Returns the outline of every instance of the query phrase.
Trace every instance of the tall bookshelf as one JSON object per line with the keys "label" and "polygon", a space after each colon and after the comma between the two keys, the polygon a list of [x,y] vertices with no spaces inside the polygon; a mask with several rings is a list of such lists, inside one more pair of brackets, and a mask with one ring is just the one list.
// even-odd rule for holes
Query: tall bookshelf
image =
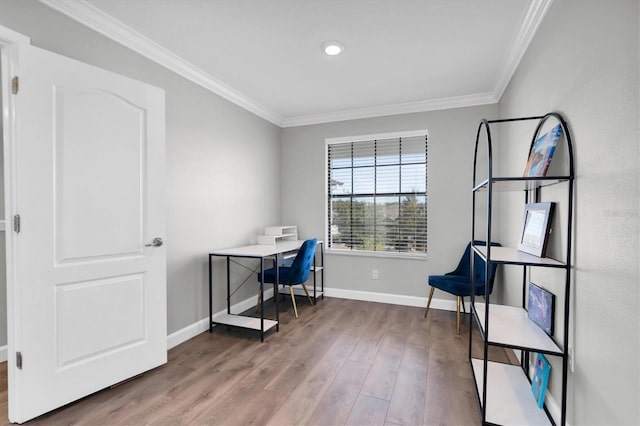
{"label": "tall bookshelf", "polygon": [[[474,252],[485,261],[485,298],[484,302],[473,296],[473,276],[472,281],[469,345],[469,360],[476,386],[483,424],[556,424],[545,398],[544,410],[539,408],[531,389],[530,363],[532,354],[539,353],[560,359],[561,369],[559,378],[557,368],[552,370],[553,379],[561,378],[561,395],[555,395],[559,400],[559,423],[565,426],[567,409],[567,381],[569,365],[569,319],[571,287],[571,265],[573,214],[574,171],[573,150],[570,131],[563,117],[559,113],[552,112],[542,116],[525,117],[497,120],[482,120],[479,125],[475,143],[472,194],[472,230],[471,241],[479,240],[479,197],[486,196],[486,201],[482,208],[486,210],[485,246],[473,246]],[[566,195],[566,208],[556,209],[555,214],[566,215],[566,231],[561,258],[539,257],[518,251],[516,247],[501,247],[491,246],[493,239],[492,218],[496,207],[494,198],[503,192],[520,192],[524,194],[524,204],[542,202],[543,187],[560,186],[559,192]],[[494,176],[492,136],[491,131],[500,125],[509,126],[532,121],[537,122],[530,147],[530,152],[544,127],[556,122],[561,125],[564,136],[557,142],[566,144],[566,156],[565,173],[542,177]],[[565,281],[556,287],[562,288],[563,305],[556,307],[556,320],[563,318],[561,342],[547,334],[527,317],[526,298],[531,272],[538,268],[559,268]],[[522,306],[491,304],[489,290],[489,269],[491,264],[503,265],[503,268],[520,268],[522,272],[522,282],[503,282],[507,286],[522,286]],[[510,349],[519,354],[520,366],[490,361],[489,350],[492,346]],[[480,181],[478,177],[480,170],[479,149],[486,149],[486,178]],[[472,356],[474,334],[479,334],[482,344],[482,354],[479,359]]]}

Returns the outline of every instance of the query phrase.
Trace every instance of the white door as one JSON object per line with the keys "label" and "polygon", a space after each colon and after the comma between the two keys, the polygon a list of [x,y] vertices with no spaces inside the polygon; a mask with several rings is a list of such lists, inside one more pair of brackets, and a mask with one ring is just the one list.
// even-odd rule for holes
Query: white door
{"label": "white door", "polygon": [[[155,367],[166,362],[166,246],[145,246],[156,238],[165,236],[164,92],[159,89],[32,46],[19,48],[18,61],[19,90],[14,98],[17,122],[9,178],[13,200],[10,213],[20,215],[20,231],[15,233],[8,217],[7,233],[11,232],[13,258],[9,267],[9,416],[11,421],[22,422]],[[21,355],[21,370],[17,361],[18,351]]]}

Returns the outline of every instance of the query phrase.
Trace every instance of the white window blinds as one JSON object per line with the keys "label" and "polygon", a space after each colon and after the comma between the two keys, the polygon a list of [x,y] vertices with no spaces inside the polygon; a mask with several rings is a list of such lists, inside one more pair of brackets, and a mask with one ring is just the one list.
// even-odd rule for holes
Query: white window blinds
{"label": "white window blinds", "polygon": [[361,141],[333,143],[328,143],[328,174],[327,178],[328,204],[328,247],[334,250],[358,251],[427,253],[427,135],[403,137]]}

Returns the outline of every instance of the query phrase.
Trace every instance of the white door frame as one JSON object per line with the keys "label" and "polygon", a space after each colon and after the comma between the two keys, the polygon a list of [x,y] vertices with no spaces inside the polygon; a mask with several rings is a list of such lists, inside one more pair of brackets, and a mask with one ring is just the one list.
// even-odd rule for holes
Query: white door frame
{"label": "white door frame", "polygon": [[[18,51],[20,47],[31,44],[30,38],[0,25],[0,60],[2,68],[0,79],[3,88],[2,95],[2,105],[4,160],[4,181],[6,262],[7,320],[7,359],[8,363],[7,372],[9,389],[15,386],[16,380],[20,380],[16,373],[16,349],[19,345],[19,333],[15,333],[17,325],[14,319],[19,317],[17,311],[21,295],[20,289],[15,286],[17,269],[14,262],[15,240],[12,221],[16,197],[15,178],[16,165],[15,160],[16,127],[15,97],[10,91],[12,76],[19,74]],[[8,405],[9,418],[17,403],[14,396],[9,398]]]}

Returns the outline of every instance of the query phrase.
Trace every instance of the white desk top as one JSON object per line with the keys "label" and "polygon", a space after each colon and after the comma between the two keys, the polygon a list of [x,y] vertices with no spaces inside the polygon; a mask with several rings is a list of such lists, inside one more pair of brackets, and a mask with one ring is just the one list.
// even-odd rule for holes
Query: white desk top
{"label": "white desk top", "polygon": [[287,241],[282,241],[275,244],[259,244],[233,248],[214,250],[210,252],[211,255],[248,257],[265,257],[296,250],[304,243],[304,240],[289,240]]}

